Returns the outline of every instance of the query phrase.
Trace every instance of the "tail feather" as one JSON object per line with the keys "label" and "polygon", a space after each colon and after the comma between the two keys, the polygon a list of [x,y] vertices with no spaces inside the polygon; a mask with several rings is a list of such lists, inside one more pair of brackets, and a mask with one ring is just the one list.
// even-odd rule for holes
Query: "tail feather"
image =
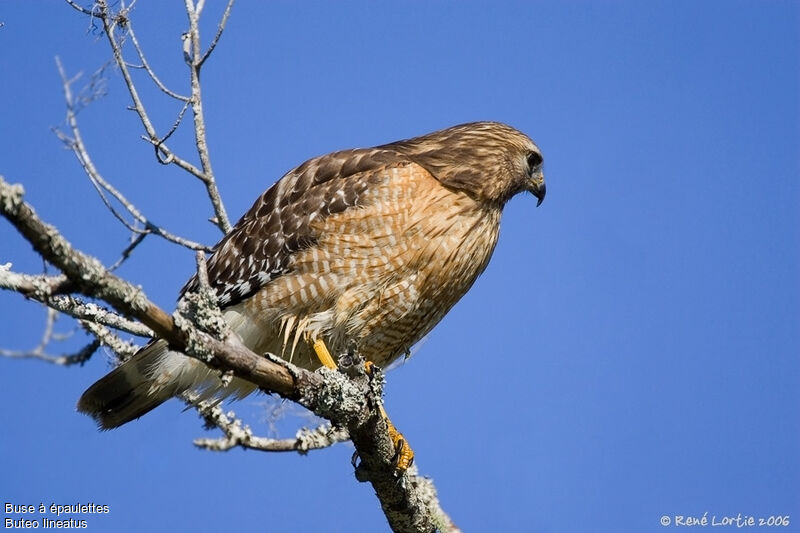
{"label": "tail feather", "polygon": [[128,361],[118,367],[95,383],[84,392],[77,404],[77,410],[93,417],[101,429],[113,429],[142,416],[170,398],[179,390],[156,386],[155,370],[163,358],[167,356],[168,348],[166,341],[158,340],[143,348]]}
{"label": "tail feather", "polygon": [[95,383],[84,392],[77,404],[78,410],[94,418],[102,430],[113,429],[142,416],[174,396],[193,389],[201,399],[220,401],[229,395],[242,399],[255,390],[255,385],[236,377],[226,385],[221,381],[219,373],[199,361],[178,352],[169,351],[167,342],[158,339],[144,347],[131,358]]}

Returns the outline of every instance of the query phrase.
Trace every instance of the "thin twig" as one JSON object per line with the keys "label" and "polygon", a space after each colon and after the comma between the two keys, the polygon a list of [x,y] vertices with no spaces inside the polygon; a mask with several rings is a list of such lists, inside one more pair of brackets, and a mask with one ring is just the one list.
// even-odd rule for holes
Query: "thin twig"
{"label": "thin twig", "polygon": [[78,11],[87,15],[94,16],[95,14],[93,10],[89,10],[80,6],[73,0],[66,0],[67,5],[68,4]]}
{"label": "thin twig", "polygon": [[31,350],[23,351],[0,349],[0,356],[10,358],[32,358],[58,365],[68,366],[75,364],[82,364],[90,358],[100,345],[100,341],[94,341],[88,344],[75,353],[71,354],[54,356],[46,353],[46,349],[52,341],[57,340],[57,336],[54,332],[54,325],[58,315],[56,311],[52,309],[47,309],[45,325],[42,336],[38,345]]}
{"label": "thin twig", "polygon": [[231,11],[235,0],[229,0],[220,22],[218,25],[217,32],[207,50],[198,63],[198,67],[202,67],[203,63],[206,61],[213,51],[218,43],[222,35],[225,28]]}
{"label": "thin twig", "polygon": [[122,251],[119,259],[107,269],[111,272],[113,272],[118,268],[128,259],[129,259],[134,249],[140,244],[141,244],[149,233],[134,231],[131,236],[131,240],[128,246]]}
{"label": "thin twig", "polygon": [[163,84],[149,64],[143,51],[134,33],[132,24],[127,24],[127,32],[136,51],[142,63],[138,68],[144,68],[152,80],[162,92],[175,99],[188,103],[190,98],[172,91]]}
{"label": "thin twig", "polygon": [[178,128],[180,125],[186,112],[190,105],[190,101],[186,101],[180,111],[170,130],[164,136],[155,147],[157,157],[160,163],[165,164],[169,164],[169,160],[162,160],[159,155],[159,146],[168,140]]}
{"label": "thin twig", "polygon": [[195,128],[195,143],[203,170],[204,178],[201,178],[206,186],[208,195],[213,206],[217,225],[227,234],[232,228],[220,196],[213,173],[206,136],[206,130],[203,107],[200,80],[201,58],[199,19],[203,6],[202,1],[196,8],[191,0],[186,0],[185,4],[190,26],[185,36],[188,41],[190,52],[186,54],[186,41],[184,47],[184,55],[191,74],[191,99]]}
{"label": "thin twig", "polygon": [[[90,76],[89,82],[80,89],[75,97],[71,98],[71,104],[73,113],[77,116],[78,113],[94,101],[104,97],[107,93],[107,79],[105,76],[105,72],[108,67],[113,64],[113,60],[108,60]],[[69,81],[70,86],[78,80],[83,74],[79,73]]]}

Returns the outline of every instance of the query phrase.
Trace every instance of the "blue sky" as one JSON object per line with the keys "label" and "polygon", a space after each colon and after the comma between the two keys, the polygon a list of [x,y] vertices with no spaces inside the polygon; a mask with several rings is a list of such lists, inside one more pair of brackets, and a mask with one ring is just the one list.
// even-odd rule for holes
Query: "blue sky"
{"label": "blue sky", "polygon": [[[486,273],[405,364],[388,374],[386,408],[417,451],[421,472],[434,478],[444,507],[465,531],[575,532],[662,531],[661,516],[790,515],[793,525],[800,522],[800,416],[800,277],[800,5],[795,2],[441,2],[391,3],[241,2],[202,77],[212,160],[229,213],[236,219],[268,185],[309,157],[342,148],[374,145],[473,120],[503,120],[529,134],[543,150],[549,196],[539,209],[531,197],[515,198],[505,209],[499,246]],[[80,393],[109,368],[99,353],[81,369],[0,359],[0,501],[22,504],[93,502],[110,506],[109,515],[85,517],[94,531],[382,531],[388,529],[370,487],[354,481],[347,444],[303,456],[236,451],[220,454],[196,450],[191,439],[207,435],[198,418],[175,401],[116,431],[101,433],[73,408]],[[90,31],[88,20],[60,3],[7,1],[0,7],[0,134],[3,146],[0,175],[26,185],[27,199],[77,246],[111,264],[125,245],[126,232],[105,210],[75,161],[48,129],[64,121],[63,97],[53,58],[58,54],[69,73],[89,75],[111,57],[104,39]],[[219,238],[200,184],[155,162],[116,72],[109,71],[108,95],[79,113],[83,135],[99,169],[154,220],[174,232],[211,244]],[[178,38],[187,25],[179,3],[138,1],[131,19],[158,75],[174,90],[188,92]],[[192,254],[150,237],[120,271],[168,309],[193,268]],[[0,292],[0,348],[19,349],[34,347],[42,330],[44,311],[13,293]],[[35,274],[42,266],[11,226],[0,220],[0,261]],[[231,405],[261,434],[270,433],[264,395]],[[167,131],[179,109],[148,88],[142,92],[160,132]],[[205,38],[212,36],[221,3],[210,1],[204,21]],[[191,136],[188,129],[177,134],[172,148],[190,158]],[[277,425],[286,437],[305,419],[292,418]],[[81,338],[50,348],[57,353],[74,350]]]}

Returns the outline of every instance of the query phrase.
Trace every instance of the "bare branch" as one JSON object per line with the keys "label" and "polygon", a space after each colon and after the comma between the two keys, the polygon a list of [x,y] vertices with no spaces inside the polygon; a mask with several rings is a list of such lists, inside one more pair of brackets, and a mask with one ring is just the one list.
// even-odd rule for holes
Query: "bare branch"
{"label": "bare branch", "polygon": [[[227,234],[232,228],[219,195],[211,164],[206,137],[206,131],[200,82],[201,56],[199,25],[199,19],[203,6],[203,2],[198,3],[196,10],[191,0],[186,0],[185,4],[190,26],[188,31],[185,35],[184,54],[191,76],[191,102],[193,111],[195,128],[195,142],[205,178],[203,180],[215,212],[217,225]],[[187,43],[190,50],[190,54],[186,53]]]}
{"label": "bare branch", "polygon": [[132,232],[130,244],[123,250],[119,259],[107,269],[111,272],[113,272],[129,258],[133,251],[144,239],[149,234],[147,233],[134,231]]}
{"label": "bare branch", "polygon": [[[85,146],[77,122],[75,111],[75,103],[72,93],[71,86],[79,77],[67,78],[60,59],[56,57],[57,67],[62,80],[62,84],[66,105],[66,122],[71,132],[72,138],[57,129],[52,131],[73,151],[93,186],[97,191],[105,205],[124,226],[133,232],[144,233],[152,233],[174,243],[196,250],[208,250],[208,247],[168,232],[145,217],[127,198],[105,179],[95,166]],[[106,195],[107,193],[114,197],[134,219],[144,226],[144,230],[137,229],[123,217],[114,207]]]}
{"label": "bare branch", "polygon": [[209,290],[210,287],[207,268],[207,264],[205,256],[201,251],[196,251],[196,257],[197,277],[200,288],[204,290]]}
{"label": "bare branch", "polygon": [[229,0],[220,22],[218,25],[217,32],[209,46],[209,47],[198,63],[198,68],[202,66],[214,50],[220,39],[227,23],[231,11],[235,0]]}
{"label": "bare branch", "polygon": [[90,358],[100,345],[100,341],[93,341],[85,346],[77,352],[72,354],[55,356],[47,354],[46,350],[50,343],[57,339],[57,335],[54,332],[54,325],[58,315],[57,312],[51,309],[47,309],[47,313],[44,330],[39,343],[36,347],[28,351],[20,351],[0,349],[0,356],[11,358],[32,358],[58,365],[67,366],[75,364],[82,364]]}
{"label": "bare branch", "polygon": [[94,16],[95,14],[93,10],[90,10],[80,6],[73,0],[65,0],[67,4],[71,6],[76,10],[82,13],[87,15]]}
{"label": "bare branch", "polygon": [[174,92],[167,88],[161,81],[150,66],[142,49],[134,33],[132,24],[127,24],[127,31],[132,43],[133,44],[142,63],[140,68],[144,69],[160,90],[172,98],[188,103],[190,98]]}

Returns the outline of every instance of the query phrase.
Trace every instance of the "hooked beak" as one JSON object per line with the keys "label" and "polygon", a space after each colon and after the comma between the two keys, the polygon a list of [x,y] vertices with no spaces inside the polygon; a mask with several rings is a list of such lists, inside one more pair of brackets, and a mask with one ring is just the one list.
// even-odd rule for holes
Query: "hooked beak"
{"label": "hooked beak", "polygon": [[546,193],[546,187],[543,174],[539,173],[537,177],[533,178],[533,177],[529,179],[530,190],[534,196],[538,198],[537,207],[541,205],[544,200]]}

